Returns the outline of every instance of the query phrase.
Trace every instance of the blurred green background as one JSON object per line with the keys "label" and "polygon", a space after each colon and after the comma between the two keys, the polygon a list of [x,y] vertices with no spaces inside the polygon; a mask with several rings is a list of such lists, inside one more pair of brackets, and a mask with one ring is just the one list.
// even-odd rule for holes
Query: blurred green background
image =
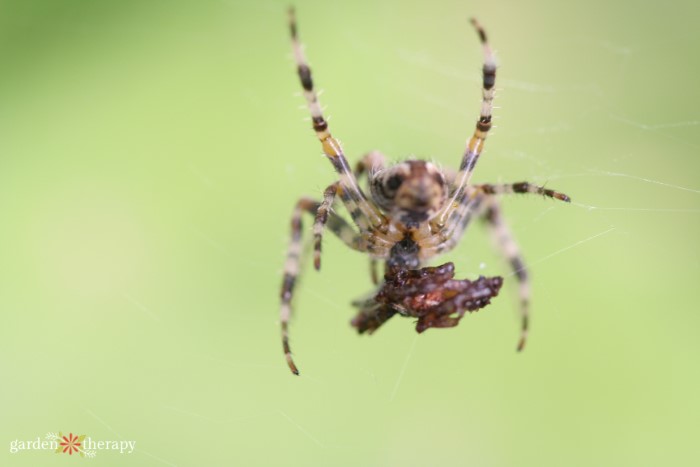
{"label": "blurred green background", "polygon": [[[283,361],[278,330],[278,297],[292,205],[299,195],[318,195],[335,177],[309,126],[291,56],[285,21],[286,1],[16,1],[0,2],[0,374],[1,465],[31,466],[89,462],[99,465],[547,466],[698,465],[700,422],[700,262],[699,103],[700,39],[698,2],[457,2],[296,2],[302,36],[334,130],[352,160],[376,147],[396,160],[413,155],[456,167],[479,110],[481,51],[466,18],[477,15],[488,30],[500,61],[496,126],[474,178],[476,182],[535,181],[571,194],[572,206],[532,197],[504,198],[504,210],[531,267],[534,292],[532,330],[527,351],[517,355],[516,289],[510,276],[499,299],[452,330],[431,330],[417,337],[411,320],[395,318],[372,337],[358,336],[349,325],[352,299],[370,290],[367,260],[328,235],[322,272],[307,268],[297,291],[292,343],[302,376],[292,377]],[[91,461],[40,451],[9,452],[9,443],[61,430],[107,440],[136,440],[136,452],[128,455],[102,451]],[[478,223],[450,256],[461,278],[508,273]]]}

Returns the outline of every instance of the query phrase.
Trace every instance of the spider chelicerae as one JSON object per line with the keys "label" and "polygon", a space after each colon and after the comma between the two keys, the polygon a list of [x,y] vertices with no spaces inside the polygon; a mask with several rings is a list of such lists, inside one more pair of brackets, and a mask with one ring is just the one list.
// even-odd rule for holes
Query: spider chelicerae
{"label": "spider chelicerae", "polygon": [[[338,179],[324,190],[322,202],[304,196],[296,203],[291,220],[291,235],[282,283],[280,316],[283,348],[288,365],[294,374],[300,374],[291,356],[288,333],[293,291],[299,271],[302,248],[302,217],[305,212],[313,215],[314,267],[320,269],[322,237],[325,228],[336,234],[345,245],[370,256],[371,274],[377,289],[370,297],[352,303],[360,311],[351,323],[361,333],[372,333],[395,314],[417,318],[416,330],[420,333],[429,328],[452,327],[457,325],[466,312],[484,308],[498,293],[503,281],[501,277],[480,277],[475,281],[454,279],[454,267],[451,262],[435,267],[421,267],[430,259],[453,248],[459,241],[470,221],[475,217],[484,219],[502,253],[507,259],[519,284],[521,330],[517,350],[524,348],[528,331],[530,290],[526,267],[511,233],[501,214],[497,195],[512,193],[532,193],[568,202],[570,198],[565,194],[526,182],[507,184],[471,184],[470,180],[491,126],[496,68],[496,61],[483,28],[475,19],[470,20],[478,34],[484,52],[482,103],[475,131],[467,143],[458,171],[445,170],[425,160],[409,160],[387,167],[385,155],[377,151],[367,152],[352,171],[338,140],[332,136],[315,92],[310,69],[299,41],[294,10],[289,9],[289,24],[294,58],[315,131],[324,153],[338,174]],[[333,210],[337,196],[349,213],[354,227]],[[384,277],[380,283],[376,270],[378,261],[384,261]],[[359,182],[365,176],[371,196],[366,195]]]}

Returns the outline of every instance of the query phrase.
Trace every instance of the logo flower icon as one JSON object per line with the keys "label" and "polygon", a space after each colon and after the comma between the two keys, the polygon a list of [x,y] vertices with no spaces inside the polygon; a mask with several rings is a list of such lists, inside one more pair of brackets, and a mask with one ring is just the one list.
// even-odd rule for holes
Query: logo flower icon
{"label": "logo flower icon", "polygon": [[70,456],[74,452],[82,452],[80,447],[85,435],[79,437],[71,433],[67,436],[63,436],[62,439],[63,441],[58,445],[60,446],[57,451],[62,449],[63,454],[67,452]]}
{"label": "logo flower icon", "polygon": [[55,443],[54,446],[57,446],[54,452],[57,453],[67,453],[71,455],[75,452],[79,454],[82,457],[86,457],[91,458],[95,457],[96,453],[94,450],[85,450],[83,444],[86,435],[77,436],[71,433],[67,436],[64,436],[62,432],[54,433],[56,432],[50,432],[46,434],[45,439]]}

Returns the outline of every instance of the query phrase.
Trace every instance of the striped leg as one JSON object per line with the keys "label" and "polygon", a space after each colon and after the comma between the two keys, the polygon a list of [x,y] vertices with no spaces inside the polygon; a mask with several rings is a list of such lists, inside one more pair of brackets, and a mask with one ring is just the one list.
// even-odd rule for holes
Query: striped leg
{"label": "striped leg", "polygon": [[570,197],[565,194],[540,186],[532,184],[528,182],[516,182],[518,183],[506,184],[484,184],[474,185],[474,188],[488,195],[520,193],[529,193],[536,194],[560,200],[566,202],[571,202]]}
{"label": "striped leg", "polygon": [[[386,156],[379,151],[375,150],[364,155],[356,165],[355,171],[355,175],[358,181],[361,181],[362,175],[367,175],[368,183],[371,179],[371,174],[376,171],[384,169],[386,165]],[[370,258],[370,275],[372,284],[377,285],[379,284],[379,277],[377,269],[378,263],[377,259],[373,258]]]}
{"label": "striped leg", "polygon": [[525,345],[528,332],[529,319],[530,285],[527,269],[524,262],[520,251],[508,226],[502,216],[500,208],[497,202],[494,198],[489,198],[486,211],[484,215],[491,234],[495,241],[499,249],[508,261],[519,284],[519,291],[521,322],[521,333],[517,349],[518,351],[522,351]]}
{"label": "striped leg", "polygon": [[462,196],[457,207],[452,212],[445,228],[441,230],[436,234],[429,237],[419,242],[422,248],[421,257],[426,260],[435,255],[448,252],[458,244],[463,234],[471,220],[482,212],[482,206],[485,196],[475,191],[471,191]]}
{"label": "striped leg", "polygon": [[469,140],[459,168],[459,171],[453,182],[451,200],[437,217],[435,224],[444,225],[457,205],[466,188],[483,148],[487,134],[492,125],[491,120],[495,90],[496,62],[495,57],[488,43],[485,31],[476,20],[472,19],[471,21],[479,36],[483,48],[484,60],[482,72],[483,76],[482,101],[480,115],[475,131]]}
{"label": "striped leg", "polygon": [[313,228],[314,242],[314,266],[316,270],[320,270],[323,231],[326,226],[349,247],[357,251],[367,251],[367,247],[358,233],[341,217],[334,212],[332,210],[336,195],[340,192],[342,197],[342,189],[339,182],[335,182],[329,186],[324,190],[323,201],[319,204],[315,214],[315,220]]}
{"label": "striped leg", "polygon": [[339,185],[337,181],[324,190],[323,201],[319,206],[316,212],[314,226],[313,225],[314,245],[314,266],[316,270],[320,270],[320,266],[322,245],[322,238],[324,227],[328,219],[329,213],[334,202]]}
{"label": "striped leg", "polygon": [[314,89],[311,71],[298,38],[296,21],[293,8],[289,9],[289,17],[291,40],[298,73],[311,116],[314,130],[322,146],[323,151],[332,164],[339,176],[341,184],[348,198],[354,202],[361,214],[373,228],[378,228],[386,225],[386,220],[376,207],[368,201],[358,184],[350,168],[339,141],[332,136],[328,128],[328,124],[323,115],[317,94]]}
{"label": "striped leg", "polygon": [[319,205],[316,201],[306,198],[302,198],[297,203],[294,209],[291,222],[291,237],[288,249],[287,258],[285,263],[283,280],[280,298],[281,300],[280,318],[283,349],[289,367],[293,374],[299,375],[299,371],[293,361],[289,344],[288,331],[288,325],[291,314],[291,301],[296,280],[299,272],[302,248],[302,216],[304,212],[316,213]]}
{"label": "striped leg", "polygon": [[[449,251],[458,243],[463,233],[474,214],[479,212],[484,196],[518,193],[532,193],[570,203],[570,196],[559,192],[526,182],[519,182],[510,184],[482,184],[469,186],[465,195],[458,202],[457,207],[453,209],[447,223],[446,228],[437,235],[424,240],[421,244],[426,248],[423,254],[428,258],[434,255]],[[454,175],[447,171],[448,181]]]}
{"label": "striped leg", "polygon": [[323,204],[308,198],[303,198],[298,201],[294,209],[291,222],[291,237],[284,269],[284,273],[280,297],[281,301],[280,318],[283,350],[290,369],[294,374],[299,375],[298,370],[292,359],[289,341],[288,326],[292,311],[291,304],[294,288],[300,269],[302,246],[302,217],[305,211],[315,216],[314,235],[317,244],[316,251],[320,256],[320,245],[322,230],[325,225],[350,247],[360,251],[366,251],[361,239],[343,219],[328,209],[321,213],[323,207],[327,200],[327,193],[333,188],[337,188],[339,184],[335,183],[326,189]]}

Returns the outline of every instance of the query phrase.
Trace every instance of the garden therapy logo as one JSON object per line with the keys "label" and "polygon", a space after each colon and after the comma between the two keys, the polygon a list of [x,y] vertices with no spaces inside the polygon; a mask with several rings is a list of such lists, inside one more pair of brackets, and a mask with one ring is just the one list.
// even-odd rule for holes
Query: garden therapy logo
{"label": "garden therapy logo", "polygon": [[44,438],[38,437],[32,440],[22,440],[16,439],[10,442],[10,453],[14,454],[21,451],[32,450],[51,450],[58,454],[78,455],[87,458],[94,458],[98,451],[107,450],[118,452],[121,454],[130,454],[134,451],[136,442],[124,440],[95,440],[86,435],[78,435],[71,433],[65,435],[61,432],[55,433],[50,431]]}
{"label": "garden therapy logo", "polygon": [[58,443],[57,447],[55,450],[56,453],[67,453],[71,456],[74,452],[82,456],[91,458],[95,456],[96,452],[93,450],[85,450],[82,446],[87,435],[82,435],[78,436],[71,433],[67,436],[63,436],[61,432],[57,434],[49,432],[46,436],[45,440]]}

